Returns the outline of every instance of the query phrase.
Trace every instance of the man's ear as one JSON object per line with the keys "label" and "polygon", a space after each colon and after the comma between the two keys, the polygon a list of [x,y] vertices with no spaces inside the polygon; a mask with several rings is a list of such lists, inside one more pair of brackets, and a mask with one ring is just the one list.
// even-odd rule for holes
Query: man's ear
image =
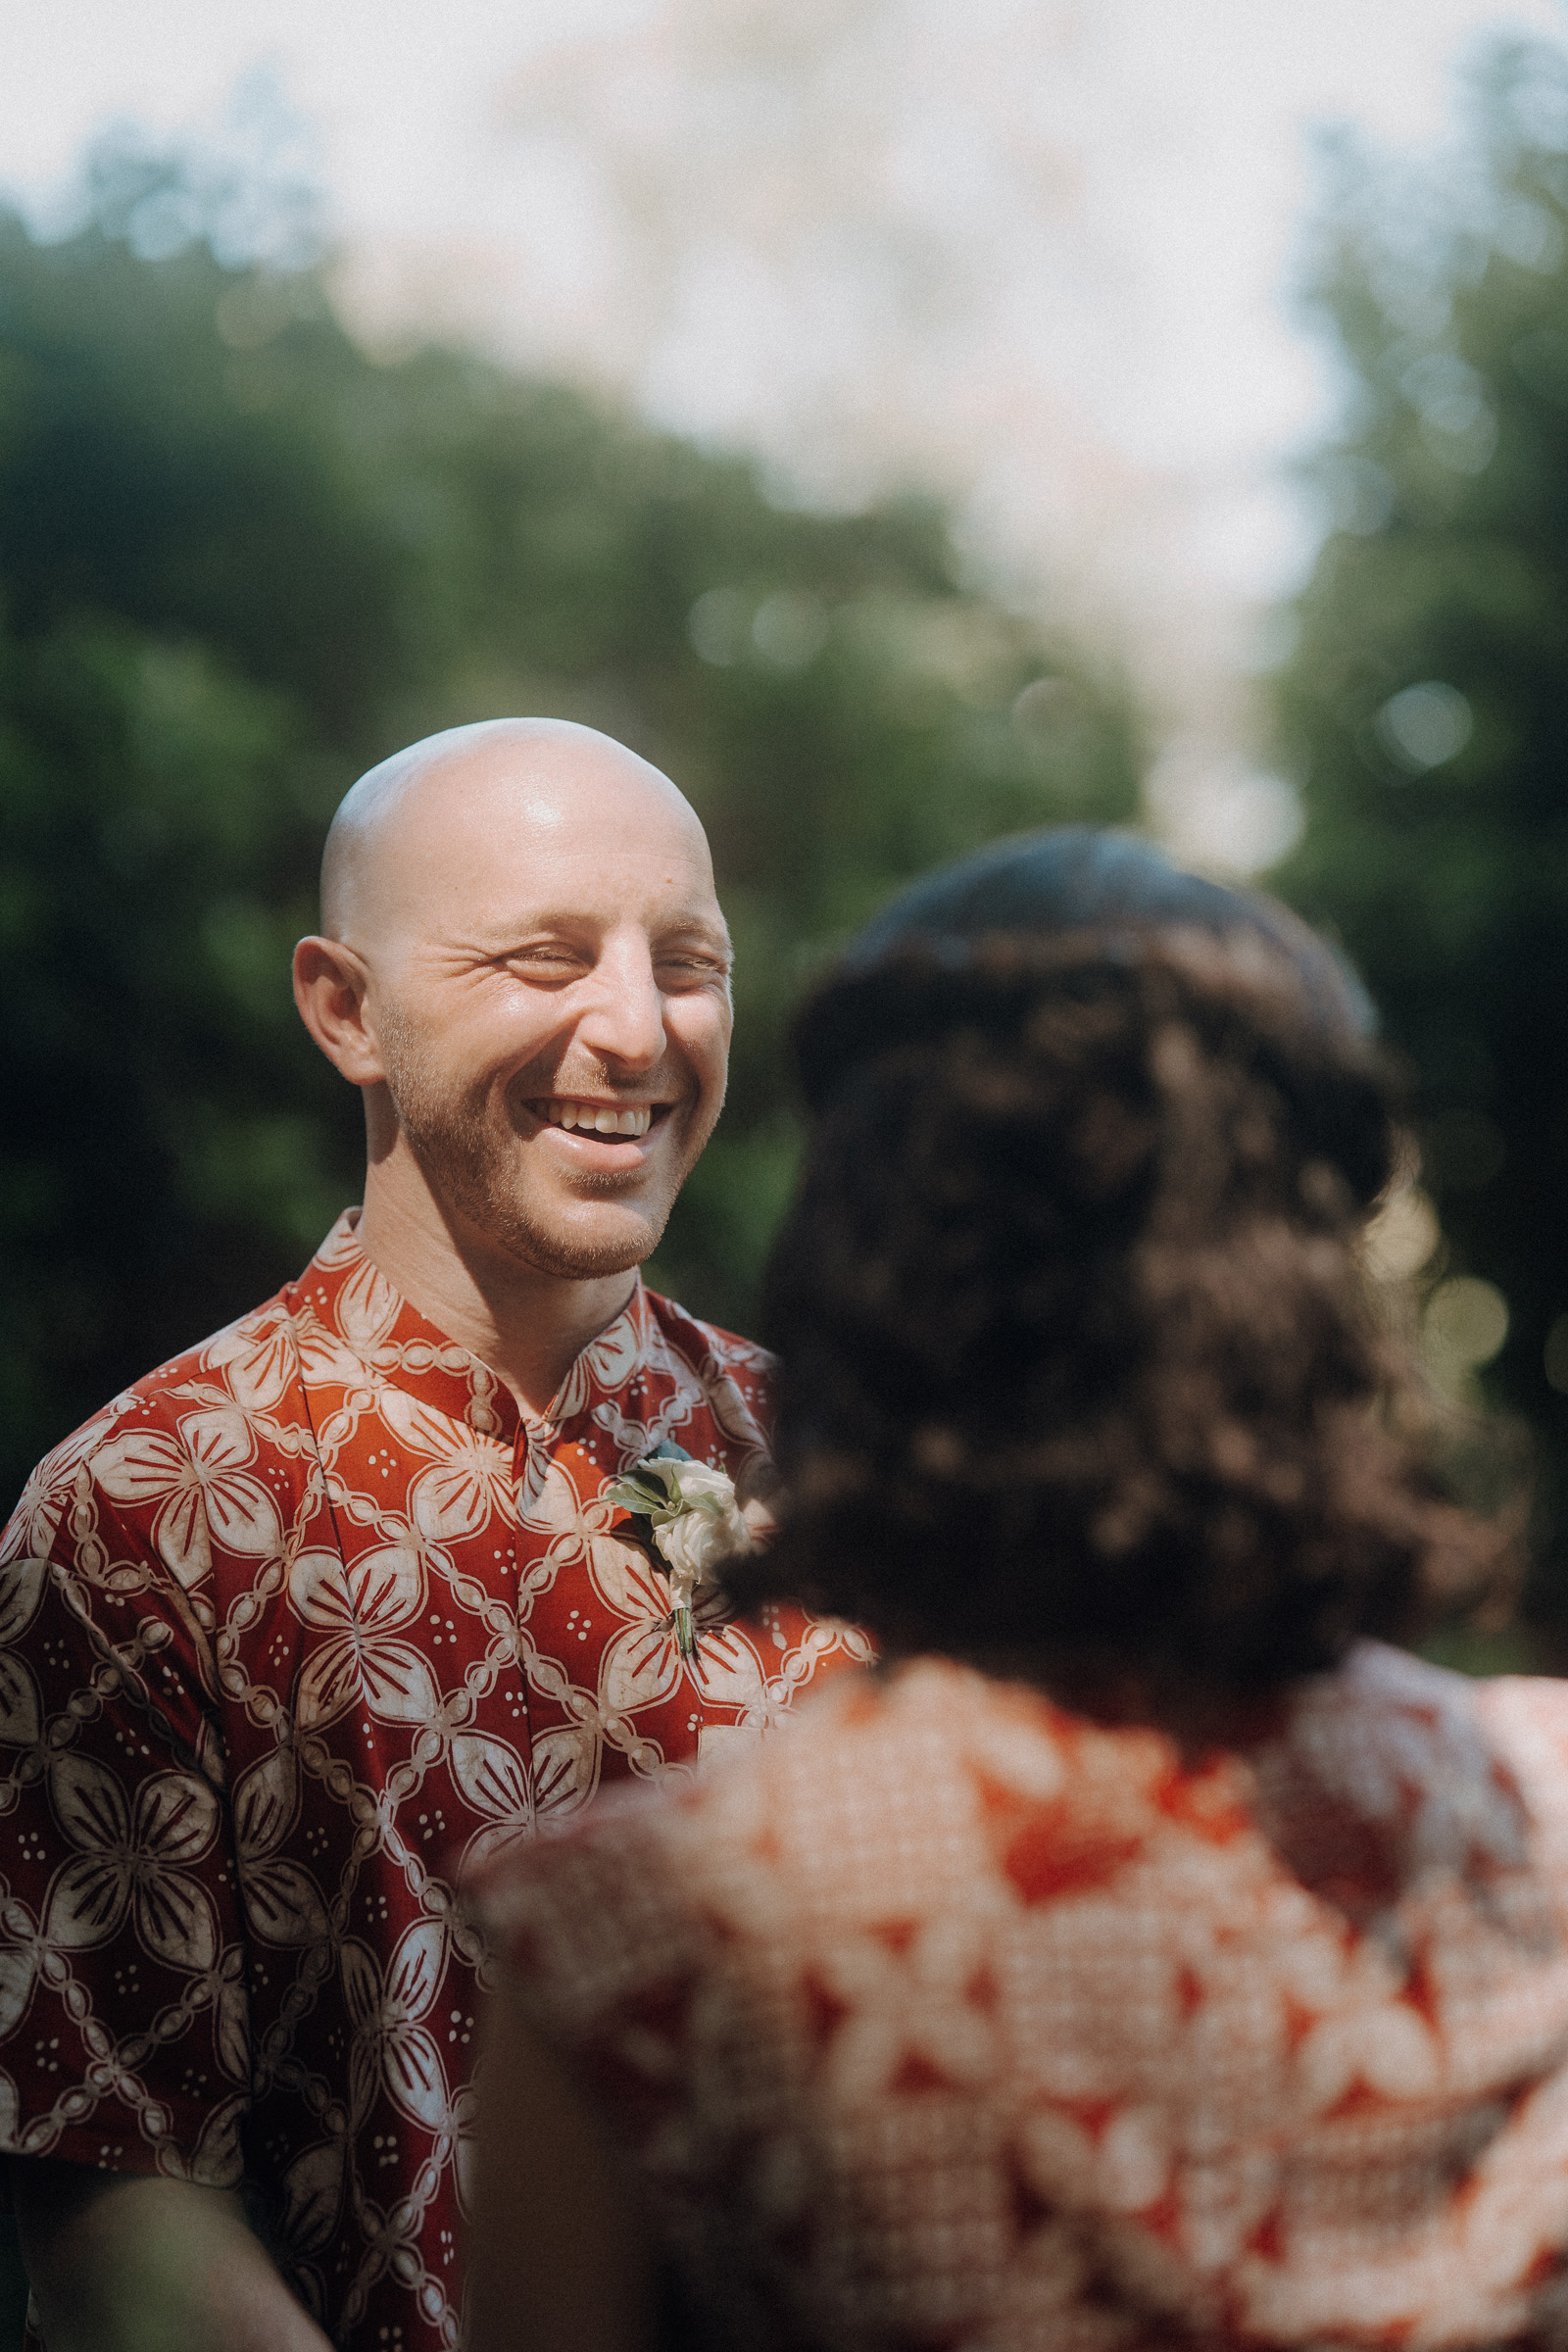
{"label": "man's ear", "polygon": [[368,969],[357,954],[342,943],[312,935],[298,942],[293,956],[293,993],[302,1020],[320,1050],[350,1083],[362,1087],[385,1080],[385,1071],[377,1043],[367,1020]]}

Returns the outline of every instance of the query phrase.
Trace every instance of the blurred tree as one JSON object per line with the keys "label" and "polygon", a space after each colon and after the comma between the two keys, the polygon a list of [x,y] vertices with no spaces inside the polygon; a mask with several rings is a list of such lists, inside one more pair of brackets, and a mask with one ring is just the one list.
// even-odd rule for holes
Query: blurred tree
{"label": "blurred tree", "polygon": [[1309,813],[1302,843],[1274,881],[1312,918],[1338,926],[1415,1070],[1424,1183],[1437,1198],[1446,1242],[1428,1276],[1447,1278],[1433,1332],[1483,1358],[1504,1329],[1493,1285],[1506,1302],[1506,1338],[1484,1374],[1485,1394],[1534,1424],[1544,1477],[1540,1611],[1568,1618],[1568,1568],[1561,1507],[1548,1533],[1568,1447],[1568,63],[1549,50],[1514,45],[1493,50],[1477,76],[1470,163],[1436,185],[1344,149],[1317,291],[1352,379],[1344,433],[1315,468],[1337,518],[1298,609],[1299,637],[1281,678],[1282,733]]}
{"label": "blurred tree", "polygon": [[680,446],[567,391],[443,350],[376,366],[335,323],[318,270],[246,263],[242,248],[291,255],[231,181],[121,142],[96,159],[88,224],[52,246],[0,220],[0,980],[7,1002],[0,1187],[6,1347],[0,1357],[0,1488],[125,1380],[256,1301],[299,1264],[360,1180],[359,1108],[298,1029],[287,989],[288,947],[314,920],[315,870],[329,810],[358,770],[427,729],[513,710],[548,710],[602,725],[672,771],[706,817],[740,955],[732,1105],[673,1222],[656,1273],[699,1311],[745,1324],[761,1249],[794,1166],[781,1025],[808,967],[904,877],[1004,830],[1060,816],[1129,820],[1137,809],[1138,741],[1126,692],[964,581],[938,514],[915,504],[844,517],[781,510],[749,466]]}

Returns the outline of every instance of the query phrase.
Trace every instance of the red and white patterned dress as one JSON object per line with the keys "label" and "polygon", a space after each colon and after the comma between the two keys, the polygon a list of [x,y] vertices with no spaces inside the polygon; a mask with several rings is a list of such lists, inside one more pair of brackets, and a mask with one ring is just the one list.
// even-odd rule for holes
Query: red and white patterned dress
{"label": "red and white patterned dress", "polygon": [[721,2344],[863,2352],[1148,2352],[1174,2344],[1439,2347],[1560,2340],[1568,2327],[1568,1685],[1519,1680],[1477,1686],[1372,1643],[1284,1704],[1260,1744],[1192,1760],[1154,1730],[1100,1729],[1025,1690],[938,1660],[822,1690],[777,1741],[649,1803],[613,1798],[583,1826],[492,1869],[479,1901],[548,2030],[575,2049],[635,2148],[665,2240]]}
{"label": "red and white patterned dress", "polygon": [[760,1447],[765,1357],[644,1291],[577,1361],[544,1421],[526,1420],[496,1377],[404,1301],[359,1249],[350,1211],[300,1280],[253,1315],[139,1382],[41,1465],[0,1544],[0,2149],[264,2191],[283,2267],[336,2344],[430,2352],[458,2341],[458,2162],[469,2122],[479,1942],[452,1894],[460,1871],[582,1805],[604,1781],[678,1769],[715,1741],[745,1746],[824,1665],[867,1654],[858,1636],[783,1613],[746,1629],[700,1610],[697,1655],[683,1661],[669,1630],[667,1591],[602,1490],[662,1438],[736,1473]]}

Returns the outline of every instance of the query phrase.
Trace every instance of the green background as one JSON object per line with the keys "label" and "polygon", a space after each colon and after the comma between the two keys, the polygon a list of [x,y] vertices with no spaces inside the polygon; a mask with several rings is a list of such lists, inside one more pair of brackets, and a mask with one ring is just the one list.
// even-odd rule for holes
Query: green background
{"label": "green background", "polygon": [[[5,1003],[0,1148],[0,1494],[121,1384],[257,1301],[298,1267],[361,1181],[359,1106],[303,1037],[287,992],[288,948],[313,922],[316,864],[330,809],[361,769],[428,729],[513,710],[556,711],[605,727],[670,770],[707,821],[739,956],[732,1100],[653,1270],[696,1311],[745,1329],[796,1150],[782,1027],[809,974],[900,881],[1004,831],[1061,818],[1137,823],[1151,732],[1113,654],[1050,639],[962,565],[933,503],[824,516],[781,506],[753,466],[687,447],[578,392],[438,347],[378,365],[337,323],[321,270],[247,260],[234,219],[266,221],[266,199],[123,136],[95,156],[88,224],[52,245],[0,217],[0,981]],[[1568,961],[1568,119],[1562,60],[1518,46],[1494,51],[1474,82],[1470,169],[1427,183],[1346,148],[1333,157],[1306,296],[1345,371],[1345,431],[1302,468],[1333,520],[1270,691],[1274,756],[1301,792],[1308,825],[1273,884],[1348,944],[1405,1056],[1444,1247],[1427,1274],[1477,1273],[1502,1290],[1511,1321],[1485,1394],[1532,1433],[1538,1476],[1536,1616],[1549,1621],[1566,1591],[1556,1509],[1568,1378],[1564,969]],[[1469,738],[1435,763],[1411,762],[1389,716],[1400,694],[1434,685],[1464,698]]]}

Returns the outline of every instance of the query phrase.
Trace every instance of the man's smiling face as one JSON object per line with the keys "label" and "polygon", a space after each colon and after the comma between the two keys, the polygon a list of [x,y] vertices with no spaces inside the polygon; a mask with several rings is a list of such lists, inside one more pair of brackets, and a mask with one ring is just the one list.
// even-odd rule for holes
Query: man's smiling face
{"label": "man's smiling face", "polygon": [[449,1224],[541,1271],[578,1280],[637,1265],[656,1248],[677,1192],[708,1140],[722,1104],[731,1023],[728,941],[701,827],[687,804],[656,769],[584,730],[559,730],[519,744],[503,739],[427,772],[380,825],[369,879],[351,896],[339,933],[369,968],[366,1004],[398,1124]]}

